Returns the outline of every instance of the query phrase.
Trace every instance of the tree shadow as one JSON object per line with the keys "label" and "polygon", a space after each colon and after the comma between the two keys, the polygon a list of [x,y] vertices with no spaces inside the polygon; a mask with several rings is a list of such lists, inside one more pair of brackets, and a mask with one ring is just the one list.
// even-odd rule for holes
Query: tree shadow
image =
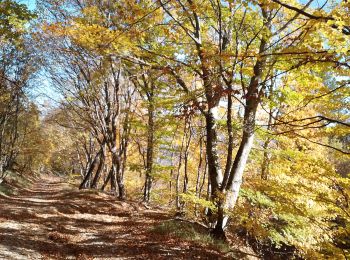
{"label": "tree shadow", "polygon": [[[74,190],[69,189],[65,183],[57,181],[38,184],[32,189],[26,189],[17,196],[10,198],[0,197],[0,249],[17,253],[18,259],[37,254],[48,258],[61,259],[72,257],[78,258],[83,256],[106,259],[110,258],[123,257],[134,259],[190,259],[194,258],[209,259],[223,259],[219,252],[197,245],[192,245],[187,242],[154,235],[151,231],[155,223],[169,219],[167,215],[159,211],[143,209],[138,203],[118,201],[115,197],[95,192]],[[5,258],[5,254],[0,251],[0,258]]]}

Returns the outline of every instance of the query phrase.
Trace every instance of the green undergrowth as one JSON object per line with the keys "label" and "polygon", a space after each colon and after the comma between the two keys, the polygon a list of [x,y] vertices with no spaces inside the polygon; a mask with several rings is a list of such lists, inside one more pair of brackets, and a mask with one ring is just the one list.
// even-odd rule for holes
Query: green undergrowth
{"label": "green undergrowth", "polygon": [[4,195],[9,196],[13,194],[13,190],[6,184],[2,184],[4,183],[0,184],[0,195]]}
{"label": "green undergrowth", "polygon": [[154,233],[166,236],[170,236],[179,238],[186,241],[190,241],[206,247],[210,247],[225,254],[231,251],[230,246],[224,241],[213,238],[210,234],[208,229],[204,227],[199,224],[187,222],[182,220],[169,220],[161,223],[155,226],[152,230]]}

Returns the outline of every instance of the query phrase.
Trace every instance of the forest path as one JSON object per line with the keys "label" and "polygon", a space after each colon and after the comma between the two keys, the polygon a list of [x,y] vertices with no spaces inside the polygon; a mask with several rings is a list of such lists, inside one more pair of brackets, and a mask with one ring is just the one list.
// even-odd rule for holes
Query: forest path
{"label": "forest path", "polygon": [[195,258],[208,259],[216,259],[221,258],[219,253],[214,250],[176,239],[156,234],[152,229],[156,224],[171,218],[159,210],[149,210],[134,202],[120,202],[110,195],[89,191],[80,191],[59,177],[51,176],[44,176],[43,178],[35,182],[31,188],[22,190],[16,196],[6,197],[0,196],[0,259],[191,259]]}

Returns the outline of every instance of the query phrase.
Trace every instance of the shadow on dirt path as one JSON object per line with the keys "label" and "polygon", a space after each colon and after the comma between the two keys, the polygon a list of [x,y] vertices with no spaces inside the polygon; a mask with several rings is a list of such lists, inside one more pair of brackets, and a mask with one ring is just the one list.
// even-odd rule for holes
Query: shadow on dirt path
{"label": "shadow on dirt path", "polygon": [[47,176],[33,185],[31,189],[22,190],[18,195],[10,197],[0,197],[0,259],[193,259],[197,258],[206,259],[221,259],[219,252],[183,241],[160,236],[151,231],[154,225],[170,217],[160,211],[148,210],[134,202],[121,202],[108,195],[90,191],[79,191],[74,187],[70,186],[59,177]]}

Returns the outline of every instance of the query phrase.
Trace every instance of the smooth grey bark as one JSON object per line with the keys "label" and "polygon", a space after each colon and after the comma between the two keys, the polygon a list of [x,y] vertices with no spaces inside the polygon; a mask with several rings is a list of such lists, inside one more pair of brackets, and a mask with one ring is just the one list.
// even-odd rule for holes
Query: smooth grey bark
{"label": "smooth grey bark", "polygon": [[[218,201],[220,205],[222,203],[216,199],[220,197],[220,188],[223,178],[223,177],[219,161],[217,139],[218,141],[217,132],[217,128],[215,116],[215,112],[218,108],[218,104],[220,100],[220,93],[216,93],[214,78],[211,67],[211,62],[203,49],[201,33],[201,19],[194,9],[188,12],[193,31],[190,34],[186,29],[185,32],[194,43],[199,58],[200,70],[201,70],[199,74],[203,82],[203,86],[205,94],[207,109],[202,109],[198,101],[195,97],[193,100],[205,117],[206,125],[206,152],[209,180],[211,187],[211,192],[210,196],[212,201]],[[179,75],[173,70],[171,72],[174,76],[178,84],[184,89],[186,93],[190,94],[189,89]],[[159,1],[163,9],[172,19],[176,20],[173,15],[170,9],[167,8],[167,4],[162,1]],[[192,0],[187,0],[190,5],[194,4]]]}
{"label": "smooth grey bark", "polygon": [[233,155],[232,155],[234,144],[234,140],[232,122],[232,95],[231,90],[232,92],[232,87],[230,84],[229,87],[228,99],[227,110],[227,117],[226,121],[228,137],[227,156],[223,182],[222,185],[223,187],[227,185],[228,178],[229,176],[229,172],[232,166]]}
{"label": "smooth grey bark", "polygon": [[[200,72],[195,71],[202,78],[205,95],[207,108],[205,110],[198,106],[206,120],[206,152],[210,187],[211,191],[211,200],[216,203],[217,211],[217,222],[214,230],[214,234],[220,237],[224,236],[224,227],[226,223],[225,209],[228,207],[232,208],[236,203],[242,181],[243,174],[254,139],[254,132],[256,111],[260,100],[261,93],[259,87],[260,80],[265,63],[266,56],[257,58],[254,68],[254,73],[248,87],[242,86],[246,101],[245,107],[242,138],[241,138],[238,151],[231,166],[232,159],[228,154],[225,172],[225,176],[222,175],[218,153],[218,146],[217,142],[218,138],[215,114],[223,89],[220,80],[213,74],[216,68],[211,65],[213,61],[208,59],[202,44],[201,29],[201,20],[195,10],[191,10],[187,12],[188,17],[191,22],[192,27],[189,31],[186,26],[182,26],[181,22],[177,21],[171,10],[164,1],[159,1],[164,11],[183,28],[188,37],[192,40],[196,48],[199,60]],[[230,41],[229,37],[230,33],[223,28],[223,22],[221,16],[220,2],[218,2],[218,10],[219,52],[225,49]],[[266,37],[258,32],[256,38],[261,37],[259,49],[259,54],[263,54],[267,42]],[[264,27],[270,29],[270,22],[272,16],[268,17],[267,12],[261,4],[261,9],[264,20]],[[179,85],[184,89],[186,93],[190,93],[189,89],[181,78],[174,72],[172,72]],[[230,126],[228,125],[229,138],[232,138]],[[192,0],[188,0],[189,5],[193,4]],[[194,102],[198,104],[198,100],[194,98]],[[231,145],[230,152],[233,148]]]}
{"label": "smooth grey bark", "polygon": [[[266,60],[264,59],[258,59],[253,67],[254,74],[247,89],[246,100],[244,111],[243,128],[243,132],[239,147],[228,178],[227,185],[221,187],[221,191],[225,196],[225,201],[218,203],[218,214],[217,221],[214,232],[219,235],[224,234],[224,229],[226,226],[228,218],[225,214],[225,209],[232,209],[235,205],[239,196],[239,193],[242,182],[244,169],[245,169],[250,152],[253,144],[257,109],[261,98],[262,91],[259,87],[259,85]],[[259,53],[263,53],[267,43],[266,39],[262,38],[260,44]],[[267,14],[263,11],[264,17]]]}
{"label": "smooth grey bark", "polygon": [[210,179],[212,194],[215,198],[218,194],[217,193],[221,184],[223,180],[222,172],[219,163],[219,159],[217,147],[217,128],[215,116],[213,112],[213,107],[207,112],[206,119],[206,132],[207,136],[206,143],[206,149],[208,169],[208,174]]}

